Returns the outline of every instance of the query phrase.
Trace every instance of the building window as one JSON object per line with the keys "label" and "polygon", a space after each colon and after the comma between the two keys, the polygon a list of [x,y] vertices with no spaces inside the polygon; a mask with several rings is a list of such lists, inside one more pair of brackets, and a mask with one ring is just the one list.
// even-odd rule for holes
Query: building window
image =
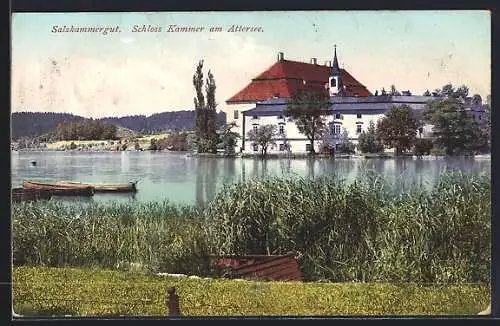
{"label": "building window", "polygon": [[257,125],[253,125],[253,131],[256,132],[258,131],[258,127],[260,126]]}
{"label": "building window", "polygon": [[306,152],[311,152],[311,144],[307,143],[309,144],[306,144]]}
{"label": "building window", "polygon": [[332,78],[330,84],[331,87],[336,87],[336,79],[334,78]]}
{"label": "building window", "polygon": [[239,117],[239,111],[237,110],[235,110],[233,114],[234,114],[233,117],[236,121]]}
{"label": "building window", "polygon": [[253,151],[258,151],[258,145],[257,144],[253,144]]}
{"label": "building window", "polygon": [[256,116],[251,117],[256,120],[259,119],[259,118],[260,117]]}
{"label": "building window", "polygon": [[283,119],[284,118],[281,114],[280,116],[279,114],[278,119]]}
{"label": "building window", "polygon": [[341,126],[338,124],[334,124],[332,127],[332,132],[335,136],[336,135],[340,134],[341,130]]}
{"label": "building window", "polygon": [[285,131],[285,126],[282,124],[281,124],[277,127],[279,127],[278,133],[280,134],[278,135],[284,135]]}
{"label": "building window", "polygon": [[283,144],[279,144],[279,151],[284,151],[285,149],[285,144],[281,143]]}
{"label": "building window", "polygon": [[357,119],[361,119],[362,118],[362,114],[358,113],[357,115]]}
{"label": "building window", "polygon": [[362,126],[361,124],[357,124],[356,127],[356,133],[359,134],[362,132]]}
{"label": "building window", "polygon": [[342,119],[342,115],[340,113],[336,113],[335,115],[335,119]]}

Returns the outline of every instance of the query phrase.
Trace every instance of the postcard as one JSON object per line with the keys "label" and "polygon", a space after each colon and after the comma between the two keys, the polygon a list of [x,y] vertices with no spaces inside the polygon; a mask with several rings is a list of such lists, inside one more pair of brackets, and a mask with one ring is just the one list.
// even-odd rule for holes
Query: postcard
{"label": "postcard", "polygon": [[11,148],[13,284],[13,317],[43,317],[296,316],[437,316],[490,314],[491,220],[491,15],[487,10],[395,11],[325,11],[13,13],[12,18]]}

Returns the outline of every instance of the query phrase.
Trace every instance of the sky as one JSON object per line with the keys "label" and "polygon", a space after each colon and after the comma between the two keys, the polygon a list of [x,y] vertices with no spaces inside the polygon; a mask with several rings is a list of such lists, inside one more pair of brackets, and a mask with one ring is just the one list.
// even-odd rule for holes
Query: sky
{"label": "sky", "polygon": [[[489,11],[451,11],[314,11],[248,12],[165,12],[141,13],[13,13],[11,34],[12,44],[12,112],[24,111],[39,112],[64,112],[95,118],[110,116],[147,115],[165,111],[192,110],[195,93],[192,80],[198,61],[203,59],[205,77],[210,69],[216,80],[216,99],[219,110],[227,108],[226,100],[243,88],[253,79],[276,62],[278,52],[283,52],[285,59],[307,62],[316,57],[319,65],[333,58],[333,49],[336,44],[339,64],[372,92],[395,85],[399,90],[409,90],[418,95],[449,83],[468,86],[470,94],[478,94],[485,98],[491,91],[491,24]],[[69,27],[118,27],[119,31],[108,33],[52,32],[64,26]],[[202,32],[168,32],[169,25],[204,27]],[[227,32],[232,25],[262,27],[260,32]],[[134,25],[161,28],[161,32],[133,32]],[[222,27],[222,32],[210,32],[209,27]]]}

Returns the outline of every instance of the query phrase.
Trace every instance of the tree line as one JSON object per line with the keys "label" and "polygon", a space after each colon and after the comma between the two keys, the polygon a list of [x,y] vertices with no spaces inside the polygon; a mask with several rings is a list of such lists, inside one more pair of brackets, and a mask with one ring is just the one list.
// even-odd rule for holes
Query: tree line
{"label": "tree line", "polygon": [[[182,110],[180,111],[173,111],[154,114],[150,116],[138,115],[119,117],[107,117],[93,120],[125,128],[143,134],[152,134],[162,132],[175,130],[186,131],[195,131],[195,110]],[[11,134],[13,140],[17,140],[22,137],[36,137],[54,131],[58,124],[65,122],[91,120],[80,116],[66,113],[38,112],[14,112],[11,116]],[[217,124],[224,124],[226,121],[226,116],[224,112],[217,112]]]}
{"label": "tree line", "polygon": [[114,125],[91,120],[83,120],[85,121],[73,122],[64,122],[57,125],[56,129],[45,136],[47,141],[62,140],[112,140],[117,139],[117,127]]}
{"label": "tree line", "polygon": [[[464,85],[456,88],[448,84],[434,92],[438,95],[427,103],[423,112],[416,111],[407,105],[392,106],[385,116],[376,122],[371,121],[367,129],[359,135],[357,149],[363,153],[381,153],[384,149],[395,148],[395,155],[402,155],[410,151],[416,155],[428,155],[432,152],[437,154],[454,155],[485,153],[490,151],[491,137],[491,107],[490,103],[482,105],[482,98],[478,95],[468,98],[468,88]],[[306,136],[309,142],[312,155],[316,154],[314,144],[318,141],[322,141],[320,152],[336,150],[341,153],[354,153],[356,148],[349,138],[346,128],[332,139],[331,127],[326,123],[326,115],[331,114],[329,110],[330,105],[328,96],[321,93],[301,92],[289,101],[284,113],[290,120],[294,121],[299,132]],[[261,155],[265,156],[269,147],[276,145],[276,139],[283,136],[278,135],[276,125],[263,125],[254,130],[250,130],[247,135],[253,145],[260,147]],[[480,122],[469,109],[469,101],[483,109]],[[426,138],[422,130],[425,124],[433,126],[431,136]]]}

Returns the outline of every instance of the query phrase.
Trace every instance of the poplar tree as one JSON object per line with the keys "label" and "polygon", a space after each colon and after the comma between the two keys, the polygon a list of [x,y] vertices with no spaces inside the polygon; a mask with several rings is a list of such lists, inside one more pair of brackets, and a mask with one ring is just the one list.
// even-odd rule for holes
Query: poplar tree
{"label": "poplar tree", "polygon": [[204,80],[203,67],[204,60],[200,60],[198,63],[195,74],[193,76],[193,83],[196,93],[196,97],[194,97],[195,113],[196,140],[198,152],[201,153],[209,152],[216,153],[218,138],[216,130],[217,130],[217,120],[215,96],[216,85],[214,77],[210,70],[208,73],[208,78],[206,79],[205,92],[205,96],[203,93]]}

